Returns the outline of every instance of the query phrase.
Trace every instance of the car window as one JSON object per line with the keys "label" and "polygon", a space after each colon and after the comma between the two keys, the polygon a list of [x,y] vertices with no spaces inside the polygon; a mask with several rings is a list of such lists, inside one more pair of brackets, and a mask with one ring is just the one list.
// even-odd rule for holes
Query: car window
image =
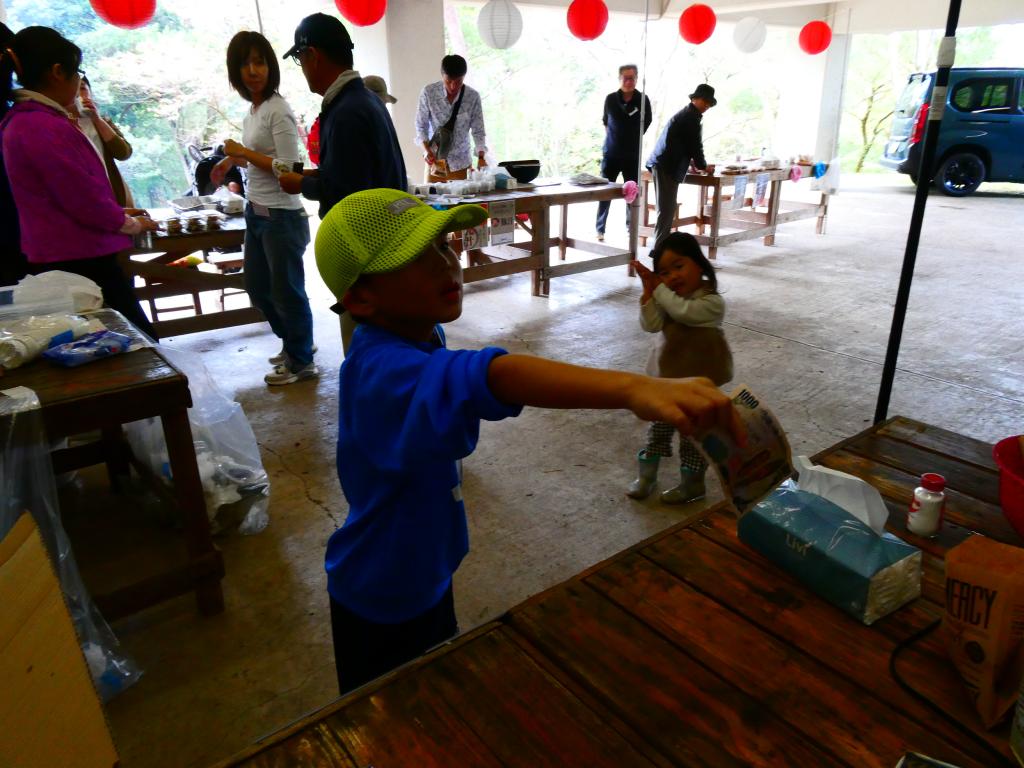
{"label": "car window", "polygon": [[896,112],[898,117],[908,117],[913,116],[919,106],[924,102],[926,93],[931,81],[931,76],[926,74],[918,74],[910,77],[897,103]]}
{"label": "car window", "polygon": [[985,78],[965,81],[955,86],[950,101],[951,106],[958,111],[974,113],[1004,113],[1012,110],[1011,99],[1013,91],[1013,80],[1009,78]]}

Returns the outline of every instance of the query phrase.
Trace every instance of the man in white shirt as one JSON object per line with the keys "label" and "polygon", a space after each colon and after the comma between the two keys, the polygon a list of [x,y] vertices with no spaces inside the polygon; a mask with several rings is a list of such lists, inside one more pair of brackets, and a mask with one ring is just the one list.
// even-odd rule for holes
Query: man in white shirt
{"label": "man in white shirt", "polygon": [[[471,134],[479,167],[485,166],[486,138],[481,100],[478,91],[463,83],[469,65],[461,55],[447,55],[441,61],[442,79],[423,88],[419,97],[415,123],[416,141],[423,149],[428,181],[443,181],[466,178],[471,164],[470,139]],[[438,129],[448,124],[452,115],[457,110],[456,118],[451,130],[451,142],[438,142]]]}

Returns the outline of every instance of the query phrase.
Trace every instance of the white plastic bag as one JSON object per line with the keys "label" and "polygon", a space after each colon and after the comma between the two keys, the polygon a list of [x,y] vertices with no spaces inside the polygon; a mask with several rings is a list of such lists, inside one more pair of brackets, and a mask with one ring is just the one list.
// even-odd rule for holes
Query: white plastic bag
{"label": "white plastic bag", "polygon": [[840,160],[836,156],[828,165],[826,172],[819,178],[813,180],[811,184],[811,189],[824,192],[825,194],[833,195],[838,193],[840,181]]}
{"label": "white plastic bag", "polygon": [[41,304],[70,301],[72,312],[86,312],[96,310],[103,306],[103,297],[101,289],[94,281],[77,274],[57,270],[35,275],[28,275],[15,286],[13,299],[15,304]]}
{"label": "white plastic bag", "polygon": [[[218,517],[223,507],[243,500],[249,505],[238,528],[240,534],[260,533],[269,523],[269,480],[262,463],[256,438],[241,406],[220,390],[197,355],[160,346],[161,353],[187,375],[193,404],[188,413],[208,515],[214,531],[229,525]],[[125,432],[136,457],[147,462],[154,473],[168,481],[173,480],[160,420],[151,418],[126,425]]]}

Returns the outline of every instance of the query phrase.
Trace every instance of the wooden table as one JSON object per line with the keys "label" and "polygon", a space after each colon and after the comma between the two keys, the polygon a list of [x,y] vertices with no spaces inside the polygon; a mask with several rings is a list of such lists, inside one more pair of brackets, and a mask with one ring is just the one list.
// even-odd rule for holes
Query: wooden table
{"label": "wooden table", "polygon": [[[782,201],[783,183],[790,179],[790,167],[780,170],[759,172],[755,171],[745,174],[725,174],[718,170],[714,175],[687,174],[684,184],[699,187],[697,214],[680,217],[678,204],[673,229],[695,224],[697,242],[707,247],[709,259],[716,259],[718,247],[744,240],[762,238],[765,245],[773,245],[777,226],[791,221],[808,218],[817,218],[816,233],[825,234],[828,206],[828,195],[821,191],[818,203]],[[641,182],[641,206],[644,221],[638,230],[640,239],[645,246],[656,231],[650,217],[657,207],[649,201],[653,182],[650,172],[644,171]],[[723,194],[723,189],[734,188],[736,176],[745,176],[747,180],[742,209],[735,209],[723,204],[732,201],[732,196]],[[753,198],[757,176],[763,173],[768,174],[769,186],[765,204],[755,208]],[[799,165],[804,178],[809,176],[812,166]],[[722,229],[733,230],[723,234]]]}
{"label": "wooden table", "polygon": [[[121,430],[122,424],[150,417],[161,418],[174,485],[173,494],[180,517],[187,559],[177,567],[92,597],[108,621],[193,590],[202,613],[208,615],[221,612],[224,606],[220,580],[225,573],[221,554],[212,542],[187,409],[192,404],[186,376],[165,359],[158,349],[152,346],[75,368],[60,368],[42,359],[8,372],[0,380],[0,390],[22,386],[34,390],[39,399],[48,438],[53,442],[66,437],[101,431],[102,440],[52,452],[54,474],[105,462],[113,474],[127,469],[127,448]],[[95,314],[109,329],[141,339],[145,338],[116,311],[104,309]]]}
{"label": "wooden table", "polygon": [[680,524],[519,605],[509,613],[284,729],[221,765],[242,766],[558,766],[832,766],[890,768],[910,749],[965,767],[1008,765],[1007,728],[985,733],[936,633],[901,655],[898,668],[908,683],[994,748],[995,755],[906,692],[888,673],[889,658],[897,644],[941,615],[943,552],[973,529],[1019,545],[995,504],[996,480],[988,445],[899,417],[818,454],[816,461],[856,473],[878,487],[893,511],[890,527],[899,533],[907,502],[921,470],[942,471],[948,479],[950,533],[927,545],[924,597],[867,628],[827,603],[737,540],[735,519],[719,504],[695,522]]}
{"label": "wooden table", "polygon": [[[149,237],[139,238],[122,265],[130,278],[141,278],[145,284],[134,289],[139,301],[149,303],[154,329],[160,338],[265,321],[262,312],[251,306],[229,310],[224,309],[223,298],[225,291],[244,292],[244,277],[240,270],[231,274],[223,272],[224,260],[211,259],[208,252],[216,248],[240,248],[244,241],[246,228],[244,216],[232,216],[221,219],[221,230],[168,235],[164,232],[149,233]],[[187,296],[190,303],[175,310],[190,309],[195,316],[163,320],[159,319],[159,312],[176,311],[171,309],[157,308],[156,299]],[[169,264],[196,252],[202,252],[205,261],[218,267],[217,273]],[[221,311],[203,314],[198,294],[206,291],[219,291]],[[164,220],[175,215],[170,209],[151,209],[150,214],[156,220]],[[241,266],[241,252],[236,259],[231,259],[231,266]]]}
{"label": "wooden table", "polygon": [[[583,186],[563,183],[551,186],[522,185],[513,191],[500,190],[471,197],[463,201],[486,205],[493,202],[514,201],[516,213],[529,214],[531,240],[506,245],[490,246],[482,250],[494,260],[491,264],[469,267],[464,270],[464,282],[469,283],[505,275],[527,272],[533,273],[532,292],[535,296],[549,296],[550,279],[620,265],[627,265],[628,273],[633,276],[632,262],[637,252],[638,217],[633,214],[627,250],[571,237],[568,233],[568,206],[573,204],[622,199],[622,185],[614,183]],[[595,254],[599,257],[568,264],[551,264],[551,249],[557,247],[560,261],[564,261],[567,248]],[[561,207],[558,237],[550,237],[552,209]]]}

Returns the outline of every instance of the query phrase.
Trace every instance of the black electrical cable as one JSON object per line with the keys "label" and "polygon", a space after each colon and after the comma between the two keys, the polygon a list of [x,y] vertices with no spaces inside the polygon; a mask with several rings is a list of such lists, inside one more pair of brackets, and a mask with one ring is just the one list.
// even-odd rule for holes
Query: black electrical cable
{"label": "black electrical cable", "polygon": [[991,755],[996,757],[999,764],[1010,765],[1009,758],[985,739],[977,735],[973,730],[950,715],[938,705],[909,685],[897,671],[897,660],[900,654],[915,643],[932,633],[942,623],[942,619],[938,619],[914,633],[899,643],[893,650],[890,657],[889,666],[890,674],[900,687],[913,697],[923,703],[982,747]]}

